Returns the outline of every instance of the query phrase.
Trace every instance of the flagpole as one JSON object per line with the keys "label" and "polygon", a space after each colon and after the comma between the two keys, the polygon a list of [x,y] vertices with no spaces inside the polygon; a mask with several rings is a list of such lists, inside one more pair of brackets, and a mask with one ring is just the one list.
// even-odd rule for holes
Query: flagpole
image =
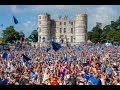
{"label": "flagpole", "polygon": [[[15,29],[15,24],[13,18],[14,15],[12,13],[12,21],[13,23],[12,25]],[[15,43],[16,43],[16,42],[15,41]]]}
{"label": "flagpole", "polygon": [[2,30],[3,32],[2,28],[3,30],[3,26],[1,26],[0,34],[1,34],[0,36],[2,39],[4,37],[1,37],[2,35]]}
{"label": "flagpole", "polygon": [[[0,26],[0,35],[2,30]],[[1,38],[1,34],[0,36]]]}
{"label": "flagpole", "polygon": [[[13,25],[15,29],[15,24],[18,24],[19,23],[15,16],[12,14],[13,22],[14,24]],[[15,41],[15,43],[16,43],[16,42]]]}

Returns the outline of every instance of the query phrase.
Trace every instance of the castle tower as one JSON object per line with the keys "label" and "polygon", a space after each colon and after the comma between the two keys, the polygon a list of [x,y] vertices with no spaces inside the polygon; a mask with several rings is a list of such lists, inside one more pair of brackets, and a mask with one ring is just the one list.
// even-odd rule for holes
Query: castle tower
{"label": "castle tower", "polygon": [[75,34],[74,32],[75,40],[76,45],[77,44],[82,42],[86,42],[87,38],[87,14],[81,14],[83,15],[78,14],[80,15],[76,15],[75,20]]}
{"label": "castle tower", "polygon": [[50,25],[51,21],[50,19],[50,15],[46,13],[42,15],[39,15],[38,18],[38,43],[44,42],[48,42],[47,41],[50,37],[50,27],[51,29]]}

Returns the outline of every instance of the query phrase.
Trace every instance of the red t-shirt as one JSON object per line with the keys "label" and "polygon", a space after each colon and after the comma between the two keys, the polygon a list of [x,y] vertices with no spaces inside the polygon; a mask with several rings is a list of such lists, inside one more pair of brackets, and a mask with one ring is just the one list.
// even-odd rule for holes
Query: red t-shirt
{"label": "red t-shirt", "polygon": [[50,83],[52,85],[59,85],[59,84],[56,80]]}
{"label": "red t-shirt", "polygon": [[70,68],[69,70],[69,74],[72,74],[73,72]]}

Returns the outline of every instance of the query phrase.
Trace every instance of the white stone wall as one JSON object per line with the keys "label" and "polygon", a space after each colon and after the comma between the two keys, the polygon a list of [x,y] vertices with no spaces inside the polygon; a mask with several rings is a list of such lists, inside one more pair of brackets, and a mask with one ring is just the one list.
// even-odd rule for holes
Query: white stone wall
{"label": "white stone wall", "polygon": [[[44,15],[39,15],[38,18],[38,33],[39,37],[38,38],[38,42],[40,42],[47,41],[50,37],[50,29],[51,25],[50,27],[51,22],[50,19],[50,15],[46,14],[42,14]],[[44,38],[46,39],[43,39]]]}
{"label": "white stone wall", "polygon": [[[69,43],[70,41],[71,43],[71,36],[73,36],[74,38],[74,21],[70,21],[66,18],[68,17],[62,17],[56,20],[56,40],[58,43],[61,39],[60,36],[63,35],[64,42],[65,44],[67,39]],[[73,33],[71,33],[71,27],[73,29]],[[60,27],[61,29],[62,32],[60,34]],[[66,32],[64,32],[64,29],[66,29]],[[61,21],[61,26],[60,24]],[[63,24],[66,23],[65,25]],[[72,22],[73,24],[71,24]]]}
{"label": "white stone wall", "polygon": [[84,42],[86,42],[86,38],[87,24],[87,16],[85,15],[76,15],[75,20],[75,43]]}

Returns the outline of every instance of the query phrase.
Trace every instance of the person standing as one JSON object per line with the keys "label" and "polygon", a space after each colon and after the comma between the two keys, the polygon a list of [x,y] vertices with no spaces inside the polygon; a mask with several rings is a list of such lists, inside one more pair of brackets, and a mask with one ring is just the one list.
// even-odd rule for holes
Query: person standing
{"label": "person standing", "polygon": [[51,83],[50,81],[50,85],[59,85],[59,83],[56,77],[53,77]]}

